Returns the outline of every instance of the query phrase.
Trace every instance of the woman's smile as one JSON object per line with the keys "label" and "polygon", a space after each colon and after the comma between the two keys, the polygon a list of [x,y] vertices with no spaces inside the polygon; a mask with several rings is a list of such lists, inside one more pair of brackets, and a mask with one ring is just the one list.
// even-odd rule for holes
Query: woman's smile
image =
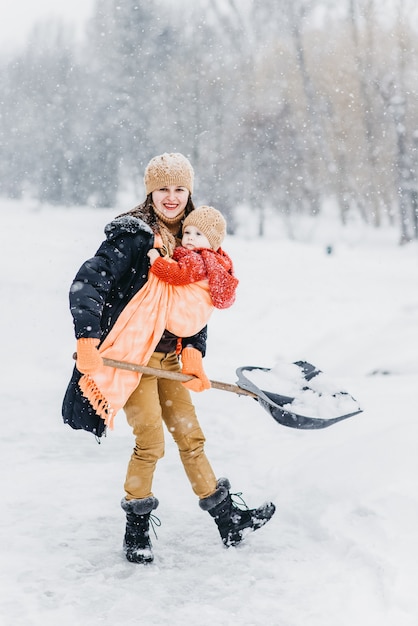
{"label": "woman's smile", "polygon": [[167,217],[174,218],[181,214],[184,210],[187,204],[189,197],[189,192],[186,188],[173,185],[152,191],[152,198],[155,208],[161,213]]}

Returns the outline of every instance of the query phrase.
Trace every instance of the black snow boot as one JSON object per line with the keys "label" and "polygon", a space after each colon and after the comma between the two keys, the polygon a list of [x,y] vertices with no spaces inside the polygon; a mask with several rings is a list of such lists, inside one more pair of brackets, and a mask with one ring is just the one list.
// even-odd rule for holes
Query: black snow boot
{"label": "black snow boot", "polygon": [[241,497],[241,493],[233,494],[238,497],[242,506],[246,508],[240,508],[232,498],[229,492],[230,484],[228,478],[220,478],[217,482],[217,488],[214,494],[200,500],[199,504],[202,509],[208,511],[210,515],[214,518],[223,542],[226,547],[236,546],[244,539],[245,535],[262,527],[270,520],[275,511],[275,505],[268,501],[256,509],[249,509]]}
{"label": "black snow boot", "polygon": [[127,521],[123,547],[128,561],[135,563],[151,563],[153,560],[152,544],[149,536],[150,516],[151,522],[160,525],[159,519],[151,515],[151,511],[157,508],[159,501],[154,497],[147,497],[149,498],[127,500],[124,498],[121,502],[121,507],[126,513]]}

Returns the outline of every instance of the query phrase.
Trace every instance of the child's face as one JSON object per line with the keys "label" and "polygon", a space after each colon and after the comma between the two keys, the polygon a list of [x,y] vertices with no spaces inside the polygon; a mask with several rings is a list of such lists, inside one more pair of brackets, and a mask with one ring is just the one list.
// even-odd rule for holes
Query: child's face
{"label": "child's face", "polygon": [[188,249],[192,250],[196,248],[211,248],[210,244],[206,236],[196,227],[192,225],[187,225],[183,232],[182,242],[182,246]]}

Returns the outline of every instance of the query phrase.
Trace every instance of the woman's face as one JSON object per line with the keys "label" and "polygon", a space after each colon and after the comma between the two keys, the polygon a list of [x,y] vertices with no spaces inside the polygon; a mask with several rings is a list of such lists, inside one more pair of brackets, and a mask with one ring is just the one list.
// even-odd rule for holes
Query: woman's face
{"label": "woman's face", "polygon": [[180,187],[175,185],[171,185],[159,189],[152,192],[152,197],[153,203],[156,209],[165,216],[171,218],[175,218],[183,212],[187,204],[189,197],[189,191],[184,187]]}

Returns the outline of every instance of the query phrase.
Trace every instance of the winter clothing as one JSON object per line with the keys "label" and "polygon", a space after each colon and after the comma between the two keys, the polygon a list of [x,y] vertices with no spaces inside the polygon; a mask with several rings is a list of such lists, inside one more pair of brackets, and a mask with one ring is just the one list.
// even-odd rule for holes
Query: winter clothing
{"label": "winter clothing", "polygon": [[239,281],[234,277],[232,259],[220,248],[216,251],[206,248],[191,250],[179,246],[174,252],[172,260],[166,257],[159,257],[153,264],[150,271],[163,281],[173,285],[184,285],[208,278],[210,296],[214,306],[219,309],[229,308],[235,302],[235,293]]}
{"label": "winter clothing", "polygon": [[148,164],[145,170],[144,181],[146,193],[147,195],[158,189],[173,185],[187,188],[191,195],[193,193],[194,171],[188,159],[179,153],[164,153],[164,154],[154,157]]}
{"label": "winter clothing", "polygon": [[149,535],[149,529],[151,512],[157,508],[159,503],[157,499],[153,497],[128,501],[124,498],[121,502],[121,507],[126,513],[127,522],[123,545],[127,560],[136,563],[149,563],[153,561],[152,544]]}
{"label": "winter clothing", "polygon": [[[162,248],[165,254],[172,257],[176,247],[180,243],[177,236],[178,232],[179,220],[184,219],[185,211],[175,218],[170,218],[158,211],[158,209],[153,206],[153,210],[159,222],[159,234],[158,239],[161,240],[161,245],[159,241],[158,247]],[[156,241],[154,241],[154,246],[157,247]]]}
{"label": "winter clothing", "polygon": [[[99,339],[103,342],[115,323],[122,310],[131,299],[144,285],[148,276],[148,259],[146,253],[152,246],[154,237],[152,230],[144,221],[130,214],[114,219],[105,229],[106,239],[99,248],[95,256],[84,263],[78,272],[72,284],[70,292],[70,306],[74,321],[76,338],[87,337]],[[98,437],[102,436],[105,430],[104,421],[96,414],[88,400],[84,398],[78,384],[82,374],[75,367],[63,401],[63,420],[73,428],[90,431]],[[195,335],[182,339],[182,346],[191,344],[205,355],[207,331],[206,327]],[[155,350],[168,353],[176,351],[177,337],[166,330]],[[140,206],[135,213],[140,216]]]}
{"label": "winter clothing", "polygon": [[[159,280],[155,275],[151,274],[146,284],[128,303],[119,316],[112,329],[99,348],[100,357],[147,365],[166,327],[178,337],[191,336],[205,326],[213,310],[212,301],[207,290],[197,283],[181,287],[169,285]],[[103,365],[81,377],[79,384],[83,394],[89,401],[98,415],[104,419],[107,426],[113,429],[113,418],[123,406],[140,381],[141,373],[134,371],[107,367]],[[201,353],[196,350],[200,357]]]}
{"label": "winter clothing", "polygon": [[[125,484],[126,498],[145,498],[151,496],[153,475],[157,462],[164,454],[164,433],[162,421],[176,442],[182,463],[194,493],[200,498],[204,498],[216,489],[216,477],[204,451],[205,439],[196,415],[195,409],[190,400],[190,392],[176,381],[144,374],[137,388],[131,395],[124,408],[130,426],[136,439],[135,446],[128,467]],[[148,363],[151,367],[169,371],[179,371],[180,367],[176,353],[166,354],[155,352]]]}
{"label": "winter clothing", "polygon": [[99,343],[99,339],[91,338],[81,338],[77,340],[77,357],[76,366],[78,370],[84,374],[90,374],[98,370],[102,365],[102,358],[97,350]]}
{"label": "winter clothing", "polygon": [[[229,492],[230,484],[228,478],[222,478],[217,481],[217,487],[214,493],[206,498],[200,500],[199,504],[202,509],[208,512],[215,519],[223,544],[227,547],[236,546],[244,539],[245,535],[262,527],[270,520],[275,511],[275,505],[269,501],[256,509],[249,509],[241,498],[241,502],[246,507],[242,510],[233,500]],[[241,494],[232,494],[240,498]]]}
{"label": "winter clothing", "polygon": [[203,205],[191,212],[184,221],[183,226],[183,232],[188,225],[194,225],[199,231],[205,235],[209,242],[212,249],[216,251],[219,249],[226,235],[226,222],[222,214],[216,209],[210,206]]}
{"label": "winter clothing", "polygon": [[204,371],[203,366],[201,353],[193,347],[187,347],[183,349],[181,356],[182,360],[182,373],[185,374],[195,376],[196,378],[186,382],[182,383],[188,389],[196,392],[200,392],[211,387],[211,384]]}
{"label": "winter clothing", "polygon": [[[146,365],[165,329],[180,337],[190,336],[206,325],[212,312],[214,304],[221,308],[231,306],[235,299],[235,291],[238,281],[232,274],[232,261],[225,252],[206,249],[195,251],[179,248],[174,251],[174,260],[158,258],[151,268],[151,274],[146,284],[127,304],[99,349],[99,353],[89,355],[92,364],[79,381],[79,387],[96,412],[112,430],[114,417],[123,406],[140,381],[141,376],[139,372],[106,367],[101,362],[101,357]],[[200,391],[210,388],[210,383],[203,369],[201,352],[189,347],[196,353],[194,357],[182,355],[183,371],[190,374],[196,373],[198,379],[183,383],[189,390]],[[99,340],[81,338],[78,342],[90,342]],[[187,371],[184,369],[187,358]]]}

